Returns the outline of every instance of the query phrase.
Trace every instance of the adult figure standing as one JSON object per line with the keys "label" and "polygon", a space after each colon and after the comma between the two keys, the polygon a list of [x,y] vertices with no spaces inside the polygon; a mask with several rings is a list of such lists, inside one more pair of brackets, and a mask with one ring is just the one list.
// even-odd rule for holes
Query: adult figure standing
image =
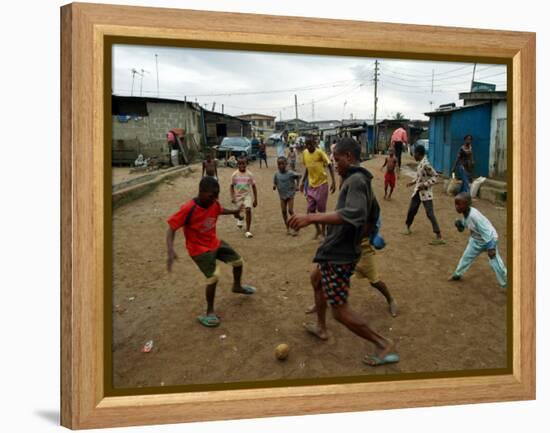
{"label": "adult figure standing", "polygon": [[406,131],[403,126],[398,127],[393,133],[391,137],[391,142],[390,146],[394,148],[395,152],[395,155],[397,159],[399,170],[401,167],[401,157],[403,150],[404,146],[408,144],[408,136]]}
{"label": "adult figure standing", "polygon": [[170,149],[170,154],[172,166],[178,166],[179,164],[179,147],[175,133],[173,131],[169,131],[167,134],[167,139],[168,145]]}
{"label": "adult figure standing", "polygon": [[473,150],[472,146],[473,136],[469,134],[464,137],[463,144],[458,151],[453,170],[459,179],[462,180],[462,184],[459,193],[466,192],[470,193],[470,180],[472,176],[474,163],[473,156]]}

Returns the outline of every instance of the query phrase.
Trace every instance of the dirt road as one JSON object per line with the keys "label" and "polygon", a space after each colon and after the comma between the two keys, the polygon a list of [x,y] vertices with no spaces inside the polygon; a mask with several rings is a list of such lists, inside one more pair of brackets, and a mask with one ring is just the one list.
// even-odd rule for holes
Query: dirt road
{"label": "dirt road", "polygon": [[[113,320],[114,386],[118,388],[340,376],[498,368],[506,367],[506,293],[501,291],[485,256],[481,256],[461,282],[448,282],[447,278],[456,265],[468,240],[467,233],[458,233],[454,227],[455,212],[452,198],[442,194],[442,185],[437,185],[434,206],[447,245],[430,247],[431,227],[421,208],[409,237],[400,234],[406,214],[410,191],[405,188],[406,176],[400,177],[392,202],[383,201],[382,156],[362,164],[375,174],[374,187],[383,211],[382,233],[388,246],[377,255],[380,276],[388,285],[400,307],[400,315],[393,319],[388,313],[384,298],[363,280],[352,280],[350,304],[367,318],[375,329],[397,342],[402,362],[391,366],[372,368],[360,362],[370,346],[329,317],[330,340],[324,343],[303,331],[302,322],[312,319],[304,314],[304,308],[313,302],[308,277],[312,258],[318,243],[312,240],[313,228],[308,228],[295,237],[286,236],[280,213],[278,194],[271,189],[276,164],[272,154],[269,168],[260,169],[256,161],[249,168],[255,176],[259,192],[259,206],[253,212],[252,239],[245,239],[232,217],[220,216],[217,235],[232,245],[245,259],[244,282],[257,286],[257,294],[249,297],[231,294],[231,269],[223,265],[215,306],[223,321],[218,328],[205,328],[196,321],[196,316],[205,312],[204,278],[186,253],[182,233],[176,235],[176,248],[179,258],[172,273],[167,274],[165,238],[167,217],[196,194],[201,170],[161,186],[152,193],[116,210],[113,216],[114,299]],[[506,261],[506,210],[485,201],[476,201],[474,205],[492,221],[500,236],[500,253]],[[221,203],[230,206],[229,181],[233,169],[220,167]],[[284,362],[276,361],[274,347],[283,342],[290,344],[290,357]],[[153,350],[145,355],[139,350],[147,340],[154,340]],[[296,195],[296,211],[305,212],[305,197]],[[329,210],[334,208],[336,194],[329,198]],[[405,162],[413,161],[406,155]]]}

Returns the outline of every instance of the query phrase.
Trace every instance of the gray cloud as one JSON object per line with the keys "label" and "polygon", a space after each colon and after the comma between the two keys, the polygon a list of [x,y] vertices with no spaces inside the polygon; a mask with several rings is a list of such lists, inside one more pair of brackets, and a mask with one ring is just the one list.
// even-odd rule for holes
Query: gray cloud
{"label": "gray cloud", "polygon": [[[298,95],[299,117],[307,120],[316,119],[367,118],[371,118],[374,110],[374,58],[246,52],[240,51],[120,45],[113,47],[113,93],[120,95],[130,95],[132,91],[132,69],[145,70],[143,77],[135,74],[133,94],[139,96],[141,84],[143,96],[157,96],[157,81],[155,55],[158,54],[159,76],[159,96],[164,98],[196,100],[209,109],[215,101],[217,111],[224,104],[226,113],[235,115],[251,112],[259,112],[287,119],[294,117],[294,94]],[[423,61],[379,59],[378,118],[389,117],[399,111],[409,118],[424,118],[423,113],[444,103],[458,102],[458,93],[468,90],[472,78],[473,64]],[[506,90],[506,66],[479,64],[476,69],[476,80],[494,82],[499,90]]]}

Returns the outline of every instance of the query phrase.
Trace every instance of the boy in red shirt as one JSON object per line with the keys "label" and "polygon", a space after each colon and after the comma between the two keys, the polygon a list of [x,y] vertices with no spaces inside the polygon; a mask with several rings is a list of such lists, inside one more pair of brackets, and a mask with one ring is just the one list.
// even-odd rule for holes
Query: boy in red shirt
{"label": "boy in red shirt", "polygon": [[168,255],[167,264],[168,271],[171,271],[173,263],[177,258],[173,245],[175,234],[178,229],[182,227],[189,255],[206,277],[206,292],[207,308],[206,315],[196,317],[202,325],[209,327],[217,327],[220,323],[220,318],[214,313],[214,303],[216,288],[219,276],[219,271],[216,261],[220,260],[232,266],[234,279],[232,292],[237,293],[251,295],[255,293],[255,288],[241,285],[243,262],[239,254],[233,250],[229,244],[217,238],[216,233],[216,223],[219,215],[234,215],[237,219],[242,219],[240,214],[241,208],[235,210],[223,209],[218,200],[220,188],[217,180],[211,177],[204,177],[199,184],[199,196],[186,203],[174,214],[167,221],[169,225],[166,238]]}

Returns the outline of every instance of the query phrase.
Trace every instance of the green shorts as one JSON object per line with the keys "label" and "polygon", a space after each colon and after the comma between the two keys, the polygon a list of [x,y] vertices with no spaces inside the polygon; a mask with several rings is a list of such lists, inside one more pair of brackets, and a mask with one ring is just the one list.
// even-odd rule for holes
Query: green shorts
{"label": "green shorts", "polygon": [[217,264],[217,259],[234,267],[243,266],[243,261],[241,257],[230,245],[223,241],[222,240],[220,246],[216,251],[211,251],[195,256],[191,257],[205,276],[207,284],[213,284],[217,282],[219,277],[219,270]]}

